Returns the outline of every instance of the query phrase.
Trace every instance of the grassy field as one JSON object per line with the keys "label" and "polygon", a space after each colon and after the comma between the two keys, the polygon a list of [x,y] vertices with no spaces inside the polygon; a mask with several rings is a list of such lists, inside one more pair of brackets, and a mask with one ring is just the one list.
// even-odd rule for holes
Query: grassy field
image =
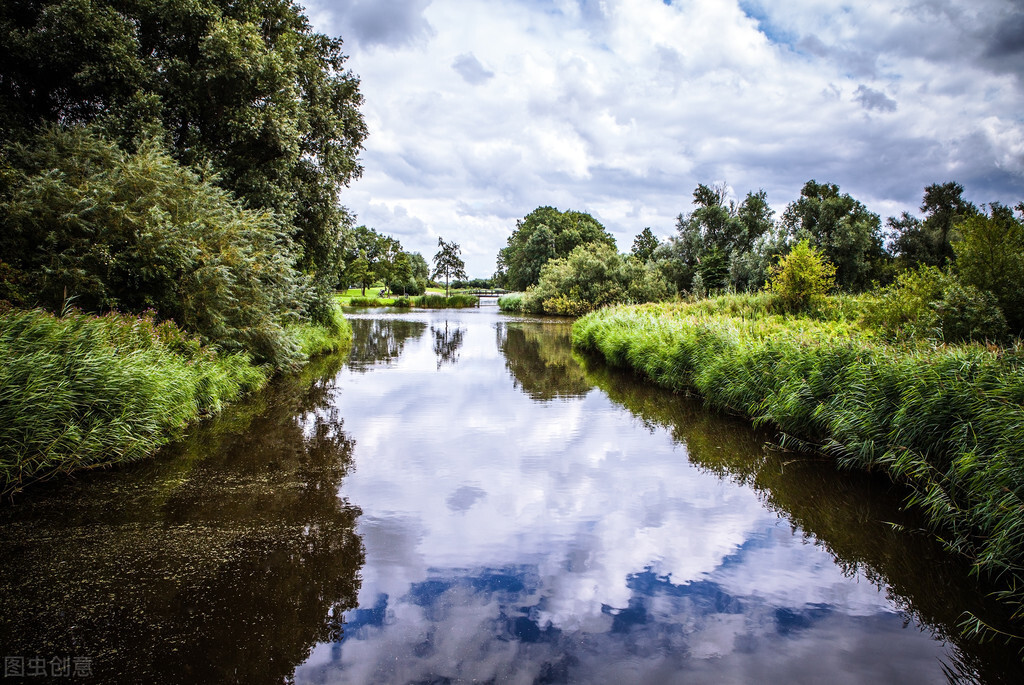
{"label": "grassy field", "polygon": [[935,531],[951,549],[970,557],[977,572],[1005,587],[1004,599],[1015,606],[1017,619],[1024,619],[1024,347],[995,348],[977,344],[951,346],[932,343],[890,344],[860,320],[865,298],[828,298],[809,316],[784,316],[772,313],[770,295],[720,297],[699,302],[616,307],[597,311],[574,322],[573,347],[602,357],[611,365],[629,368],[674,391],[699,393],[707,403],[777,429],[782,446],[830,453],[841,467],[881,471],[909,488],[909,503],[923,510]]}
{"label": "grassy field", "polygon": [[[262,386],[273,372],[269,367],[254,365],[246,354],[227,354],[205,346],[169,322],[156,323],[151,317],[116,314],[97,316],[73,312],[61,317],[38,310],[10,310],[0,316],[0,439],[0,494],[8,495],[35,481],[82,469],[100,467],[144,458],[177,436],[191,422],[220,410],[223,404]],[[342,348],[351,341],[351,328],[338,309],[329,325],[295,325],[288,333],[307,358]]]}

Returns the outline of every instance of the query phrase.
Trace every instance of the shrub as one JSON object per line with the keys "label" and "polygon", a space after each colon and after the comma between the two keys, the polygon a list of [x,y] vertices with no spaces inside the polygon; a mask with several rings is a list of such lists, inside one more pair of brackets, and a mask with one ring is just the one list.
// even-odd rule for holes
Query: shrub
{"label": "shrub", "polygon": [[966,341],[996,341],[1005,339],[1008,334],[1007,323],[993,294],[960,282],[956,277],[933,266],[922,266],[898,274],[894,283],[881,290],[877,299],[867,307],[864,317],[865,323],[881,331],[891,340],[900,341],[930,338],[952,343]]}
{"label": "shrub", "polygon": [[498,307],[503,311],[514,313],[524,313],[524,303],[525,293],[509,293],[498,298]]}
{"label": "shrub", "polygon": [[[34,304],[58,312],[70,298],[81,309],[141,312],[150,309],[224,350],[250,353],[256,360],[284,368],[301,360],[301,353],[285,332],[286,325],[299,321],[316,298],[307,278],[292,268],[295,256],[284,219],[270,212],[248,210],[197,172],[179,165],[153,141],[145,141],[137,152],[131,154],[81,128],[43,130],[31,147],[11,146],[3,153],[9,169],[0,192],[0,220],[5,226],[0,242],[6,260],[29,284],[22,291],[33,293]],[[318,317],[328,316],[323,302]]]}
{"label": "shrub", "polygon": [[767,290],[774,294],[777,300],[784,309],[793,312],[807,310],[834,287],[836,268],[823,257],[822,253],[810,245],[806,239],[795,245],[789,253],[781,258],[771,269]]}
{"label": "shrub", "polygon": [[578,316],[609,304],[627,302],[645,302],[665,298],[674,291],[656,266],[641,263],[633,258],[620,256],[612,246],[601,243],[591,243],[576,247],[566,258],[549,260],[542,268],[538,284],[527,291],[523,304],[524,309],[531,312]]}

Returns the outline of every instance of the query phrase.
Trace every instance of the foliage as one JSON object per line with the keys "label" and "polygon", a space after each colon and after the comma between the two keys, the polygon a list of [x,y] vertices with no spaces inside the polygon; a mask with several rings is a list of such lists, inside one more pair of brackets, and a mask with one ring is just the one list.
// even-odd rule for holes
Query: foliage
{"label": "foliage", "polygon": [[323,323],[311,321],[289,326],[288,334],[297,344],[302,355],[308,359],[325,354],[338,352],[350,345],[352,340],[352,330],[351,325],[344,317],[340,306],[337,302],[332,300],[329,315]]}
{"label": "foliage", "polygon": [[640,263],[631,257],[622,258],[613,247],[603,243],[594,243],[576,247],[567,258],[550,260],[542,269],[539,283],[527,291],[522,307],[527,312],[577,316],[612,303],[653,301],[666,298],[672,294],[672,288],[653,265]]}
{"label": "foliage", "polygon": [[651,259],[660,242],[649,227],[645,227],[642,232],[635,237],[632,248],[632,255],[641,262],[645,262]]}
{"label": "foliage", "polygon": [[443,276],[445,280],[445,295],[449,295],[449,279],[454,278],[466,279],[465,265],[460,256],[461,251],[459,245],[453,241],[445,243],[439,236],[438,243],[439,249],[433,258],[434,268],[431,277]]}
{"label": "foliage", "polygon": [[456,290],[462,289],[483,290],[490,290],[494,289],[493,279],[488,279],[474,278],[476,279],[464,280],[456,280],[452,282],[451,287]]}
{"label": "foliage", "polygon": [[526,296],[526,293],[510,293],[505,295],[500,296],[497,303],[500,310],[511,313],[525,313],[524,305]]}
{"label": "foliage", "polygon": [[811,246],[807,240],[802,240],[772,268],[766,289],[774,295],[783,309],[794,312],[807,310],[834,287],[836,268],[824,258],[821,252]]}
{"label": "foliage", "polygon": [[680,290],[700,295],[710,290],[720,290],[728,286],[740,289],[759,287],[761,282],[751,283],[749,273],[732,269],[732,264],[751,257],[756,245],[773,227],[773,212],[767,203],[765,191],[749,192],[740,204],[727,200],[727,189],[723,186],[710,187],[700,183],[693,192],[694,209],[690,214],[678,216],[676,226],[678,235],[656,249],[653,256],[663,274]]}
{"label": "foliage", "polygon": [[519,221],[506,246],[500,250],[498,257],[497,281],[505,288],[513,290],[523,290],[539,281],[541,269],[550,259],[567,257],[571,251],[580,245],[597,242],[615,246],[614,239],[597,220],[587,213],[569,210],[563,212],[548,206],[536,209]]}
{"label": "foliage", "polygon": [[1024,332],[1024,202],[1017,206],[1020,218],[1008,207],[993,202],[989,208],[989,214],[976,214],[958,225],[959,238],[952,245],[956,258],[955,271],[964,283],[993,294],[1011,329],[1016,333]]}
{"label": "foliage", "polygon": [[605,308],[576,321],[573,328],[574,347],[602,355],[611,364],[629,367],[671,390],[700,392],[708,403],[744,414],[760,424],[778,427],[785,445],[826,451],[844,467],[883,471],[910,489],[909,502],[921,509],[948,547],[972,558],[975,570],[1007,587],[1004,597],[1018,606],[1017,619],[1024,614],[1024,489],[1024,350],[1018,347],[996,352],[979,345],[892,347],[878,342],[849,321],[826,322],[803,317],[762,316],[753,319],[693,312],[687,304]]}
{"label": "foliage", "polygon": [[916,269],[900,273],[893,284],[879,291],[877,298],[866,309],[864,318],[867,324],[883,332],[890,340],[899,341],[930,338],[948,342],[975,341],[996,341],[1005,339],[1008,331],[1006,322],[994,296],[990,293],[962,283],[952,274],[931,266],[921,266]]}
{"label": "foliage", "polygon": [[151,309],[202,336],[203,341],[229,351],[245,351],[280,368],[302,358],[284,327],[299,320],[313,297],[309,280],[293,268],[295,253],[281,218],[271,212],[242,209],[227,192],[178,164],[154,142],[144,142],[136,153],[128,154],[84,128],[46,128],[32,144],[8,147],[4,160],[8,168],[0,194],[0,220],[5,226],[0,248],[32,295],[30,304],[58,311],[69,301],[91,311],[118,310],[136,312]]}
{"label": "foliage", "polygon": [[170,0],[163,2],[126,2],[122,0],[15,0],[0,4],[0,129],[14,140],[25,140],[39,125],[96,123],[124,149],[131,149],[155,130],[180,164],[214,169],[219,185],[235,194],[252,210],[271,210],[286,219],[301,250],[295,253],[303,270],[313,274],[321,297],[336,275],[349,218],[339,203],[339,189],[361,173],[357,157],[366,133],[357,78],[346,69],[340,41],[314,32],[299,6],[290,0],[227,2],[219,0]]}
{"label": "foliage", "polygon": [[265,383],[266,371],[252,365],[245,354],[218,354],[167,321],[159,323],[149,314],[137,317],[112,313],[98,317],[73,312],[60,318],[39,310],[11,310],[0,317],[0,414],[0,490],[5,494],[19,489],[30,481],[72,471],[139,459],[153,452],[201,414],[218,411],[224,402]]}
{"label": "foliage", "polygon": [[954,181],[941,184],[931,184],[925,188],[921,209],[927,217],[921,221],[905,212],[899,218],[889,217],[888,224],[893,240],[893,251],[905,267],[921,264],[940,267],[956,258],[951,245],[956,235],[956,226],[969,218],[979,214],[978,209],[962,197],[963,187]]}
{"label": "foliage", "polygon": [[847,291],[864,291],[879,272],[885,256],[882,245],[879,216],[866,210],[865,206],[847,194],[840,194],[837,185],[810,180],[802,187],[800,199],[788,205],[783,216],[783,224],[796,241],[806,240],[823,252],[824,256],[836,267],[835,278],[837,286]]}

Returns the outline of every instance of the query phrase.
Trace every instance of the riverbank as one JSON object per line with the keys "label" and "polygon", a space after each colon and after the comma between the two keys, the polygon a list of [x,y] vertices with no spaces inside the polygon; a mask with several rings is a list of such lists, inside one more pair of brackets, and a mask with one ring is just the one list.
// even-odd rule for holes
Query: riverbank
{"label": "riverbank", "polygon": [[386,307],[409,308],[458,308],[475,307],[479,305],[479,298],[473,295],[459,294],[448,296],[430,293],[420,296],[400,296],[383,298],[375,297],[348,297],[336,296],[336,301],[343,306],[358,307]]}
{"label": "riverbank", "polygon": [[[0,441],[0,494],[11,495],[30,483],[83,469],[108,466],[144,458],[180,435],[185,427],[199,418],[219,412],[224,404],[263,386],[274,373],[269,366],[256,365],[246,353],[225,353],[203,344],[168,321],[158,323],[150,316],[136,316],[113,313],[101,316],[72,312],[60,317],[40,310],[9,310],[0,316]],[[351,341],[351,326],[337,309],[330,325],[298,324],[288,327],[288,336],[307,358],[341,349]]]}
{"label": "riverbank", "polygon": [[[843,467],[883,472],[910,488],[909,503],[921,509],[936,532],[949,548],[970,558],[976,572],[1006,588],[1002,596],[1024,619],[1024,365],[1021,346],[998,348],[979,345],[889,344],[858,319],[856,302],[850,298],[833,299],[813,316],[776,316],[756,298],[724,297],[700,302],[613,307],[584,316],[573,325],[574,348],[600,355],[611,365],[629,368],[676,392],[698,392],[707,403],[780,430],[782,446],[828,453]],[[967,629],[984,630],[976,623]]]}

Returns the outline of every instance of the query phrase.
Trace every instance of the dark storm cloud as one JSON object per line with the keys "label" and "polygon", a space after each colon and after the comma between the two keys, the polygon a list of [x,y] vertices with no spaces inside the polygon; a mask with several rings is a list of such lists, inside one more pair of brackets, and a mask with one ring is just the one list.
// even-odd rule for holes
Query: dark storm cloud
{"label": "dark storm cloud", "polygon": [[478,85],[494,77],[494,72],[486,69],[472,53],[466,53],[458,56],[452,63],[452,68],[468,83],[472,85]]}

